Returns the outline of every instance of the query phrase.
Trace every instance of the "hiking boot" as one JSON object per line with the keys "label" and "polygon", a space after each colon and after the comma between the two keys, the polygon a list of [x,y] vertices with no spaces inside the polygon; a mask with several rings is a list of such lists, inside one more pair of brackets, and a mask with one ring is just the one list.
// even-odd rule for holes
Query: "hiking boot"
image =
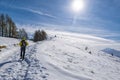
{"label": "hiking boot", "polygon": [[22,57],[19,58],[22,59]]}

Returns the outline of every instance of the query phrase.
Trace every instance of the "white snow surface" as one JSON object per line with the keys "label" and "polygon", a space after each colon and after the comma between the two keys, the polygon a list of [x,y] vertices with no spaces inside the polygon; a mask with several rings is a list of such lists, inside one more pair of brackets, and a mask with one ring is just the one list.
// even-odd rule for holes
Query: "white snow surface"
{"label": "white snow surface", "polygon": [[[31,41],[28,41],[29,45],[26,50],[25,60],[21,61],[19,60],[20,56],[20,47],[17,45],[13,45],[19,43],[20,40],[9,38],[0,37],[0,45],[5,45],[8,47],[5,49],[1,49],[0,56],[0,80],[120,80],[120,57],[113,54],[115,50],[115,54],[120,54],[120,43],[114,41],[101,38],[88,35],[71,33],[65,32],[51,31],[47,31],[49,39],[48,40],[42,41],[35,43]],[[114,55],[112,57],[111,53],[112,54]],[[108,51],[103,51],[106,50]]]}

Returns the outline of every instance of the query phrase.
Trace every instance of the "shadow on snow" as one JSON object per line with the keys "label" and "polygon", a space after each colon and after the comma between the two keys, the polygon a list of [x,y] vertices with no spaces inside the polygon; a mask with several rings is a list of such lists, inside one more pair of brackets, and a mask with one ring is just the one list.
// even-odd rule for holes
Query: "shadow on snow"
{"label": "shadow on snow", "polygon": [[7,62],[0,63],[0,67],[4,66],[6,64],[17,62],[19,62],[19,60],[16,60],[12,61],[5,61]]}

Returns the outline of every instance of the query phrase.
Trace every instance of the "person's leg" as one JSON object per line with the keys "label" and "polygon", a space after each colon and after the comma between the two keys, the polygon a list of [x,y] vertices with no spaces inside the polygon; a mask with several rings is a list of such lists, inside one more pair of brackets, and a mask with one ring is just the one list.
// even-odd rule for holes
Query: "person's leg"
{"label": "person's leg", "polygon": [[25,55],[25,50],[26,50],[24,46],[23,51],[23,58],[22,56],[23,60]]}
{"label": "person's leg", "polygon": [[22,55],[23,51],[21,47],[20,59],[22,59]]}

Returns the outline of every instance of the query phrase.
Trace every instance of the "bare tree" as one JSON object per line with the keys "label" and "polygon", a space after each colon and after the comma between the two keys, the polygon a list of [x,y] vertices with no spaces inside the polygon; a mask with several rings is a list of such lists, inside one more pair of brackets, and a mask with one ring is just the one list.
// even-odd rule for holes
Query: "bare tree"
{"label": "bare tree", "polygon": [[14,22],[12,22],[12,29],[11,34],[12,32],[12,37],[16,37],[17,35],[17,28]]}
{"label": "bare tree", "polygon": [[5,18],[3,14],[0,15],[0,20],[1,32],[1,36],[4,36],[4,32],[5,22]]}

